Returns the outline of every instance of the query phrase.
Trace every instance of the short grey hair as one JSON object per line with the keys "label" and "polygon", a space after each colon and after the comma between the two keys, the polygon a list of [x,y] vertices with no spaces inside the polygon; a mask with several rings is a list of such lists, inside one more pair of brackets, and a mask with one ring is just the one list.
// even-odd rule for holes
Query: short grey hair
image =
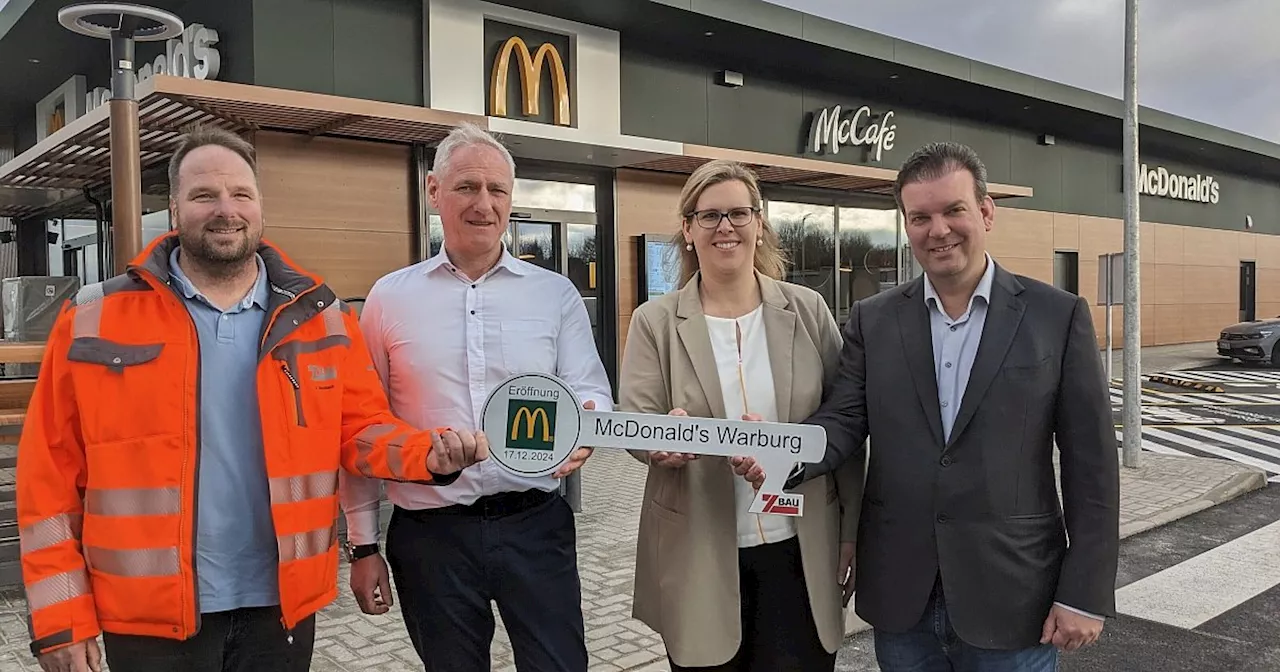
{"label": "short grey hair", "polygon": [[967,170],[975,180],[975,198],[979,204],[988,196],[987,169],[976,152],[968,146],[957,142],[934,142],[926,145],[915,152],[905,161],[898,173],[894,187],[894,195],[899,209],[906,214],[901,195],[904,186],[912,183],[936,180],[956,170]]}
{"label": "short grey hair", "polygon": [[502,143],[486,130],[482,129],[471,122],[463,122],[454,128],[437,147],[434,159],[433,172],[437,175],[447,174],[454,154],[457,150],[471,146],[488,146],[498,151],[503,157],[510,168],[513,180],[515,173],[515,165],[514,160],[508,149]]}

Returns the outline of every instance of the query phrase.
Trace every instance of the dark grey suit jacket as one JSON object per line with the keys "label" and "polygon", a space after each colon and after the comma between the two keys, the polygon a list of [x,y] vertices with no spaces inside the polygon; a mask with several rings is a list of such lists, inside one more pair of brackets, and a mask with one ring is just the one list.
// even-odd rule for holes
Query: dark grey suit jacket
{"label": "dark grey suit jacket", "polygon": [[[943,443],[930,325],[921,278],[855,304],[845,327],[840,370],[828,399],[807,422],[825,427],[829,442],[823,463],[807,465],[801,479],[824,475],[849,459],[864,460],[867,437],[872,439],[857,548],[856,611],[867,622],[883,631],[902,632],[918,622],[940,572],[949,615],[958,636],[977,647],[1008,649],[1038,645],[1044,620],[1054,601],[1097,615],[1113,616],[1118,556],[1118,456],[1108,392],[1087,300],[1035,280],[1011,274],[997,265],[982,338],[949,443]],[[1062,503],[1055,486],[1054,438],[1060,451]]]}

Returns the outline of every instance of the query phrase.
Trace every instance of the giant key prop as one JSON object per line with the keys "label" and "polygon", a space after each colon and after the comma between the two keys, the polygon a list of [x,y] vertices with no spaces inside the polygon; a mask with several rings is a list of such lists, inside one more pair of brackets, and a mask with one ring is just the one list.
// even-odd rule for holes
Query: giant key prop
{"label": "giant key prop", "polygon": [[580,447],[662,451],[728,457],[739,456],[755,458],[767,475],[750,508],[749,512],[796,516],[803,515],[803,495],[783,492],[784,485],[796,462],[818,462],[825,455],[826,431],[817,425],[727,420],[679,416],[585,410],[576,394],[561,379],[547,373],[513,375],[490,392],[482,412],[482,426],[490,446],[490,458],[512,473],[532,477],[551,475]]}

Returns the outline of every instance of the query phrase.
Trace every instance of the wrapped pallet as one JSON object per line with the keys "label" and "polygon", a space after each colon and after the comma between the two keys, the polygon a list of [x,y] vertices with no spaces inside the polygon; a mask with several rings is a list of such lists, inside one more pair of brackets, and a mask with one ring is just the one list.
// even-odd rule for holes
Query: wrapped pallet
{"label": "wrapped pallet", "polygon": [[[22,276],[6,278],[0,284],[0,303],[2,307],[4,340],[8,342],[40,342],[46,340],[56,318],[63,304],[74,296],[80,287],[79,277],[55,276]],[[39,364],[5,364],[5,377],[32,377],[38,374]]]}

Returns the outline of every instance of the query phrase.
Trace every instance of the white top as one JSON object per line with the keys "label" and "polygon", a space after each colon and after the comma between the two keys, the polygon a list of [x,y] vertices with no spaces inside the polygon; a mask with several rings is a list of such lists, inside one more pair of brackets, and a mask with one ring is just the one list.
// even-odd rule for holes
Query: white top
{"label": "white top", "polygon": [[[705,316],[716,362],[727,419],[740,419],[747,413],[758,414],[764,421],[778,422],[777,407],[762,308],[758,306],[754,311],[735,319]],[[742,548],[786,540],[796,535],[795,522],[786,516],[752,514],[747,511],[755,496],[754,490],[745,479],[736,476],[734,480],[738,546]]]}
{"label": "white top", "polygon": [[[371,289],[361,314],[360,326],[395,415],[420,429],[448,426],[474,430],[480,428],[482,407],[491,389],[511,374],[536,372],[551,373],[563,379],[583,401],[594,400],[597,410],[613,411],[611,387],[598,353],[583,299],[568,278],[517,259],[505,251],[496,266],[473,282],[450,263],[443,249],[436,256],[382,277]],[[467,468],[448,487],[386,481],[387,499],[405,509],[420,509],[472,503],[482,496],[534,488],[552,491],[560,485],[554,477],[529,478],[511,474],[490,460]],[[347,517],[350,541],[357,545],[377,542],[380,480],[368,479],[340,470],[341,502]]]}

